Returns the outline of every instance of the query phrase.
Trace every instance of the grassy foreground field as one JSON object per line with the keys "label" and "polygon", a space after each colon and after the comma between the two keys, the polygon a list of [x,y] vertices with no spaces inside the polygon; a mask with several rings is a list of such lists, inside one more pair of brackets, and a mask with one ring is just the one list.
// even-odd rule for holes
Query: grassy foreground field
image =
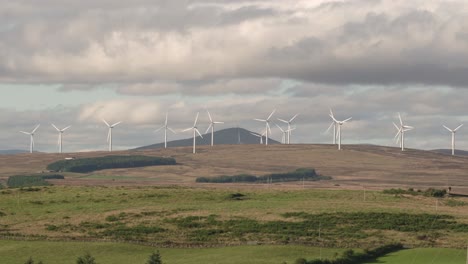
{"label": "grassy foreground field", "polygon": [[[88,252],[95,257],[98,264],[144,264],[150,254],[157,249],[151,247],[125,244],[109,243],[91,243],[69,242],[65,243],[55,242],[47,242],[37,241],[33,242],[5,241],[0,240],[0,254],[1,258],[0,262],[6,264],[23,264],[31,255],[35,261],[41,260],[46,264],[60,264],[75,263],[77,257],[83,255]],[[237,247],[209,248],[203,249],[159,249],[163,259],[164,263],[173,264],[193,264],[208,263],[231,264],[268,264],[275,263],[280,264],[284,262],[293,263],[300,255],[310,259],[319,257],[321,252],[322,256],[326,258],[332,258],[335,254],[344,251],[339,249],[323,249],[301,246],[239,246]]]}
{"label": "grassy foreground field", "polygon": [[288,244],[343,248],[367,248],[394,242],[399,242],[414,247],[465,247],[468,234],[468,202],[466,198],[442,199],[420,196],[390,195],[375,191],[323,190],[285,190],[278,186],[264,184],[254,188],[230,189],[171,187],[77,187],[55,186],[18,189],[5,189],[0,191],[0,235],[6,236],[57,239],[68,239],[141,241],[164,247],[213,246],[259,244]]}
{"label": "grassy foreground field", "polygon": [[467,260],[466,250],[447,249],[433,248],[432,249],[426,248],[421,249],[416,249],[404,250],[389,254],[387,256],[380,258],[377,261],[365,263],[368,264],[378,263],[385,264],[426,264],[430,263],[435,264],[465,264]]}

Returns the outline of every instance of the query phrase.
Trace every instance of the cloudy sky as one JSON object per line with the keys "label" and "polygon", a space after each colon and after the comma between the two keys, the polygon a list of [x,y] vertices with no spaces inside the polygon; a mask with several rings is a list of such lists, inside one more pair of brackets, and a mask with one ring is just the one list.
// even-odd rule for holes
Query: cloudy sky
{"label": "cloudy sky", "polygon": [[[297,127],[292,141],[296,143],[330,143],[331,135],[324,133],[330,123],[327,110],[332,107],[338,119],[354,118],[343,127],[343,142],[394,145],[393,137],[396,131],[391,122],[397,122],[397,113],[401,111],[404,121],[416,128],[407,134],[409,147],[428,149],[449,147],[450,135],[441,125],[455,127],[468,120],[468,2],[463,0],[444,1],[428,0],[252,0],[248,1],[214,0],[136,0],[132,1],[114,0],[22,0],[14,1],[0,0],[0,149],[27,149],[29,138],[17,131],[33,129],[36,124],[41,124],[36,136],[36,146],[39,151],[56,151],[57,134],[50,124],[62,127],[73,125],[64,138],[64,151],[105,150],[107,130],[101,119],[105,117],[109,122],[124,121],[114,132],[115,149],[124,149],[159,142],[163,135],[152,132],[164,122],[164,115],[168,110],[170,126],[177,130],[190,126],[197,111],[201,112],[201,129],[207,129],[205,109],[209,109],[215,118],[227,123],[219,128],[240,126],[256,132],[263,127],[252,118],[266,118],[273,109],[277,109],[274,118],[288,119],[298,112]],[[468,126],[457,133],[459,149],[468,149]],[[182,138],[190,135],[181,133],[171,138]],[[272,137],[279,138],[280,134],[276,129]]]}

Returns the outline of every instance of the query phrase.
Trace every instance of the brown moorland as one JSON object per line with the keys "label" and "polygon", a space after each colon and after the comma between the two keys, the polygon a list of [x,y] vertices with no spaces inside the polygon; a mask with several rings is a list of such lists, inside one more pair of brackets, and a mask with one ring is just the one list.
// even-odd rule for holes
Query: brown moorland
{"label": "brown moorland", "polygon": [[[342,151],[338,151],[334,145],[298,144],[296,145],[231,145],[203,146],[197,147],[197,154],[193,155],[190,147],[133,151],[114,151],[111,155],[132,155],[165,156],[174,157],[178,164],[174,166],[158,166],[138,168],[104,170],[86,174],[65,173],[66,179],[52,181],[58,185],[186,185],[193,186],[197,177],[205,177],[246,173],[259,176],[271,173],[292,171],[298,168],[315,168],[320,175],[332,176],[333,180],[316,182],[276,184],[276,187],[289,188],[369,189],[408,188],[422,189],[431,188],[445,188],[451,185],[453,193],[468,195],[468,157],[446,155],[428,151],[409,149],[403,152],[397,148],[368,145],[346,145]],[[11,175],[38,173],[45,171],[48,164],[66,157],[86,158],[110,155],[110,152],[82,152],[80,153],[56,154],[41,153],[10,155],[0,155],[0,181],[5,181]],[[246,184],[200,184],[204,186],[235,187]],[[249,186],[261,186],[255,184]]]}

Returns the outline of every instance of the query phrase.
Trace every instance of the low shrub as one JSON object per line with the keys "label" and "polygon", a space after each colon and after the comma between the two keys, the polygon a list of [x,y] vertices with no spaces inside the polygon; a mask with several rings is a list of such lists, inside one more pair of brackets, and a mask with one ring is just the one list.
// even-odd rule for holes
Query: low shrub
{"label": "low shrub", "polygon": [[[26,187],[39,186],[47,186],[51,184],[46,181],[46,180],[53,179],[64,179],[64,175],[54,174],[35,174],[31,175],[22,175],[10,176],[7,181],[7,185],[12,188]],[[33,190],[31,189],[31,191],[35,191]]]}

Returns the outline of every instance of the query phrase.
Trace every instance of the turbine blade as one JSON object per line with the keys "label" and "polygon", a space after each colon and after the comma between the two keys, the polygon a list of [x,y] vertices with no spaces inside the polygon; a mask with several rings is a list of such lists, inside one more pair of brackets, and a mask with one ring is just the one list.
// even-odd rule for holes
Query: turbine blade
{"label": "turbine blade", "polygon": [[456,129],[455,127],[454,132],[456,131],[464,125],[463,124],[459,125]]}
{"label": "turbine blade", "polygon": [[102,119],[103,122],[109,127],[110,127],[109,123],[104,119]]}
{"label": "turbine blade", "polygon": [[197,128],[194,128],[197,134],[202,138],[204,137],[202,135]]}
{"label": "turbine blade", "polygon": [[199,114],[199,112],[197,112],[194,124],[194,128],[196,125],[198,120]]}
{"label": "turbine blade", "polygon": [[27,135],[31,135],[31,133],[23,131],[19,131],[19,132]]}
{"label": "turbine blade", "polygon": [[253,132],[251,132],[249,133],[257,137],[261,137],[262,136],[258,134]]}
{"label": "turbine blade", "polygon": [[216,121],[212,123],[216,124],[224,124],[224,122]]}
{"label": "turbine blade", "polygon": [[266,122],[268,120],[260,119],[253,119],[253,120],[262,122]]}
{"label": "turbine blade", "polygon": [[270,135],[272,134],[270,126],[268,122],[266,124],[268,131]]}
{"label": "turbine blade", "polygon": [[177,134],[177,132],[172,129],[168,127],[166,128],[172,132],[172,133]]}
{"label": "turbine blade", "polygon": [[325,132],[325,134],[329,132],[329,131],[333,126],[335,123],[336,122],[332,122],[331,124]]}
{"label": "turbine blade", "polygon": [[400,130],[400,126],[399,128],[393,121],[393,124],[397,130]]}
{"label": "turbine blade", "polygon": [[165,126],[167,126],[168,122],[168,112],[166,112]]}
{"label": "turbine blade", "polygon": [[212,118],[209,111],[207,110],[208,115],[210,122],[213,122]]}
{"label": "turbine blade", "polygon": [[154,131],[156,133],[160,131],[162,129],[166,127],[164,126],[163,126],[159,128]]}
{"label": "turbine blade", "polygon": [[184,132],[194,129],[192,126],[191,128],[188,128],[181,131]]}
{"label": "turbine blade", "polygon": [[401,116],[401,115],[399,112],[398,115],[401,126],[403,126],[403,122]]}
{"label": "turbine blade", "polygon": [[72,127],[70,126],[72,125],[68,126],[61,130],[61,132],[63,132]]}
{"label": "turbine blade", "polygon": [[54,124],[50,124],[59,132],[60,132],[60,128],[59,130]]}
{"label": "turbine blade", "polygon": [[334,117],[334,115],[332,110],[330,107],[329,111],[330,109],[330,114],[329,114],[333,119]]}
{"label": "turbine blade", "polygon": [[32,134],[34,134],[40,126],[40,125],[41,124],[37,125],[31,133]]}
{"label": "turbine blade", "polygon": [[213,124],[214,123],[210,123],[210,124],[207,129],[205,133],[206,135],[208,133]]}
{"label": "turbine blade", "polygon": [[336,123],[340,122],[331,114],[329,115],[335,123]]}
{"label": "turbine blade", "polygon": [[114,127],[120,124],[121,123],[123,122],[121,121],[120,121],[116,123],[111,126]]}
{"label": "turbine blade", "polygon": [[289,123],[290,122],[292,122],[299,114],[299,113],[295,115],[290,119]]}
{"label": "turbine blade", "polygon": [[274,124],[281,130],[284,134],[284,130],[277,124]]}
{"label": "turbine blade", "polygon": [[344,120],[341,122],[344,123],[352,119],[352,117],[349,118]]}
{"label": "turbine blade", "polygon": [[283,122],[288,124],[289,122],[283,119],[277,118],[279,121]]}
{"label": "turbine blade", "polygon": [[111,141],[110,140],[111,134],[111,129],[110,127],[108,131],[107,142]]}
{"label": "turbine blade", "polygon": [[454,130],[452,130],[446,126],[444,124],[443,126],[444,128],[451,132],[454,132]]}
{"label": "turbine blade", "polygon": [[272,117],[276,110],[277,109],[274,109],[266,120],[268,120]]}

